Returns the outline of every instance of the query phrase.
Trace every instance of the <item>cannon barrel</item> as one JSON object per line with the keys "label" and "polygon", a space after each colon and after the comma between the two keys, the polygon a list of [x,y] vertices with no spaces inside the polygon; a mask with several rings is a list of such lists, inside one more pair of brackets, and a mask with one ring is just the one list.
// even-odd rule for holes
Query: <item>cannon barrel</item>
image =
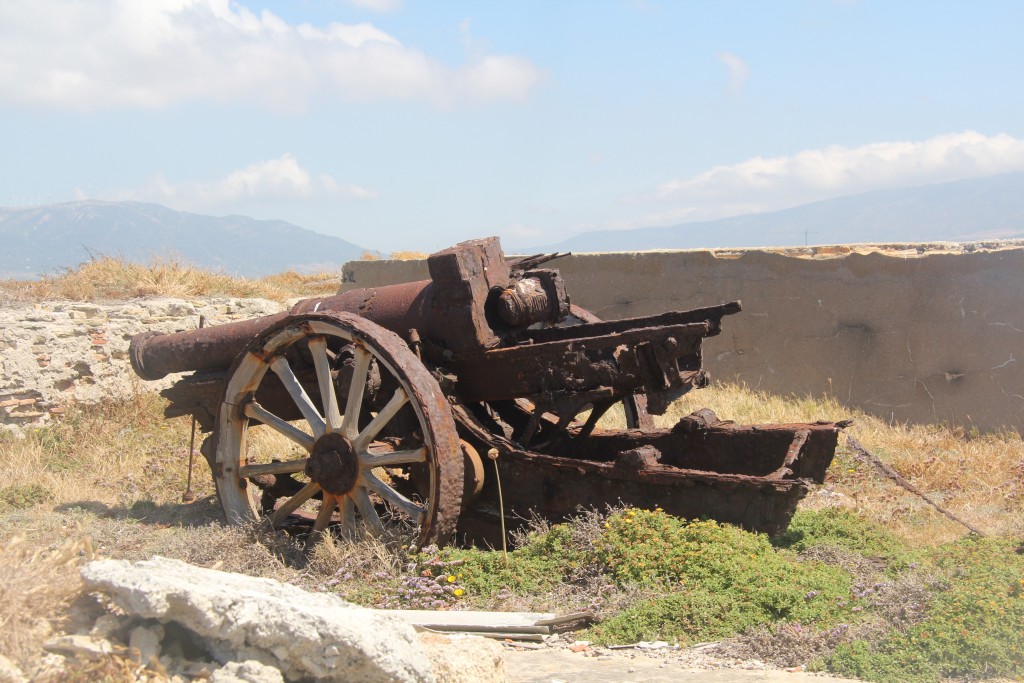
{"label": "cannon barrel", "polygon": [[334,296],[301,300],[287,311],[269,316],[171,334],[145,333],[132,337],[129,354],[132,367],[139,376],[147,380],[158,380],[171,373],[225,370],[252,339],[267,328],[289,316],[319,311],[352,313],[368,319],[403,336],[414,328],[429,336],[435,332],[438,320],[430,314],[434,288],[430,280],[374,288],[353,290]]}
{"label": "cannon barrel", "polygon": [[545,257],[533,257],[522,262],[507,263],[497,238],[468,241],[431,255],[427,260],[431,280],[352,290],[335,296],[301,300],[288,311],[276,315],[197,330],[164,335],[147,333],[134,337],[130,346],[130,358],[135,373],[147,380],[157,380],[173,372],[226,370],[251,339],[286,317],[316,312],[351,313],[367,319],[410,340],[410,331],[414,329],[425,343],[425,356],[439,349],[462,357],[500,346],[503,334],[541,322],[557,322],[568,315],[569,300],[557,271],[522,269],[542,263]]}

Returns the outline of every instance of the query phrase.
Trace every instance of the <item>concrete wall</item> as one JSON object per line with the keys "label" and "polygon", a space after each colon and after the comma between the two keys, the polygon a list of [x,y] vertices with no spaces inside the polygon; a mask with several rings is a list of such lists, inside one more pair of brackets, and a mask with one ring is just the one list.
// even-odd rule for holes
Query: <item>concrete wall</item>
{"label": "concrete wall", "polygon": [[[886,249],[835,247],[798,250],[734,250],[588,254],[572,255],[552,264],[561,270],[573,301],[610,320],[741,300],[744,311],[723,321],[723,334],[705,342],[705,366],[715,379],[739,381],[776,394],[831,394],[846,404],[889,419],[918,422],[949,422],[988,431],[1007,427],[1024,431],[1024,248],[1019,245],[954,245]],[[344,289],[427,278],[424,261],[412,262],[353,262],[346,265]]]}

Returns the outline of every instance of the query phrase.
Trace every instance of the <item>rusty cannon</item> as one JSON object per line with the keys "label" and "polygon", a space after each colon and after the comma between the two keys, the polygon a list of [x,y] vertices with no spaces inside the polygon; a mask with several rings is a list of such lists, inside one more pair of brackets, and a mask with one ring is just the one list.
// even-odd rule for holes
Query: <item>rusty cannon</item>
{"label": "rusty cannon", "polygon": [[[822,483],[844,422],[739,426],[703,409],[658,429],[651,416],[664,414],[674,398],[709,381],[700,361],[702,340],[720,332],[723,317],[740,312],[740,302],[616,321],[604,321],[572,304],[557,270],[544,267],[556,254],[507,261],[496,238],[464,242],[428,257],[430,280],[347,292],[331,297],[304,300],[279,315],[166,335],[146,333],[133,338],[129,357],[137,374],[152,381],[172,373],[190,372],[165,391],[167,417],[193,415],[208,436],[200,449],[210,465],[225,515],[234,524],[259,519],[276,528],[308,533],[311,543],[331,528],[343,533],[400,531],[415,545],[449,542],[453,536],[493,539],[500,522],[536,515],[561,520],[579,508],[619,504],[655,507],[683,517],[707,517],[774,534],[784,529],[812,482]],[[613,408],[625,414],[625,428],[605,428],[601,421]]]}

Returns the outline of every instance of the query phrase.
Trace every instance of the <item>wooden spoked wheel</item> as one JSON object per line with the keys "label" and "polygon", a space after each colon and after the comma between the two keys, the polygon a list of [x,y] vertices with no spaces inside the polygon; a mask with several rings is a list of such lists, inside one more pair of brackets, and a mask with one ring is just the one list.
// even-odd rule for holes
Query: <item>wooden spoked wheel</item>
{"label": "wooden spoked wheel", "polygon": [[[232,364],[218,418],[213,468],[219,496],[229,523],[246,523],[265,516],[266,523],[275,528],[309,526],[311,543],[331,527],[349,535],[365,531],[378,536],[394,530],[414,546],[445,542],[454,532],[463,493],[463,457],[450,408],[433,376],[399,336],[361,317],[342,313],[314,313],[288,318],[262,333]],[[258,430],[269,430],[284,438],[287,454],[252,455],[249,445]]]}

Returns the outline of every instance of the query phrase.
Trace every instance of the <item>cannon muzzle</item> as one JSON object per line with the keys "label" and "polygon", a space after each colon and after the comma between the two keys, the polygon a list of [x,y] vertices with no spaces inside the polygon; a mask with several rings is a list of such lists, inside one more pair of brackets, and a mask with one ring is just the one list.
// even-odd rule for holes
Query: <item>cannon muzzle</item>
{"label": "cannon muzzle", "polygon": [[287,311],[269,316],[172,334],[142,333],[131,340],[129,355],[133,370],[145,380],[158,380],[171,373],[225,370],[253,338],[266,329],[289,316],[320,311],[353,313],[404,335],[411,329],[425,330],[430,326],[429,305],[432,287],[430,280],[378,288],[353,290],[336,296],[306,299],[298,302]]}

